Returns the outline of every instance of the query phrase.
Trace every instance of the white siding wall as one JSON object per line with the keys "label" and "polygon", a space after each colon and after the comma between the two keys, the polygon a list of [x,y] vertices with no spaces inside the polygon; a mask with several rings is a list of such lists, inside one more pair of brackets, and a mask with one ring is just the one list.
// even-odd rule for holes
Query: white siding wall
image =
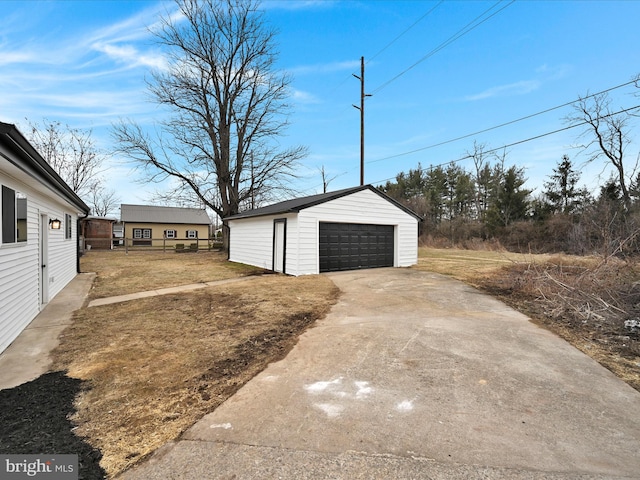
{"label": "white siding wall", "polygon": [[273,221],[278,218],[287,218],[285,273],[292,275],[319,274],[318,230],[320,222],[361,223],[366,224],[394,225],[395,242],[394,266],[403,267],[417,264],[418,238],[418,226],[416,218],[410,215],[370,190],[363,190],[356,193],[301,210],[298,214],[276,215],[235,220],[229,221],[230,235],[230,260],[268,269],[272,269],[273,233]]}
{"label": "white siding wall", "polygon": [[230,241],[229,260],[272,270],[273,240],[274,219],[287,218],[286,229],[285,273],[296,275],[297,256],[295,245],[297,241],[297,225],[296,214],[267,216],[236,220],[232,220],[228,222],[230,230]]}
{"label": "white siding wall", "polygon": [[[25,195],[27,199],[27,218],[28,232],[27,241],[23,243],[5,244],[0,243],[0,353],[4,350],[33,319],[40,312],[40,240],[39,236],[40,214],[47,214],[49,218],[57,218],[63,221],[62,229],[58,230],[47,229],[49,251],[48,266],[48,295],[51,300],[76,274],[76,221],[78,217],[76,210],[54,197],[49,198],[40,192],[0,171],[0,183]],[[72,215],[72,232],[71,239],[65,239],[64,221],[65,213]]]}
{"label": "white siding wall", "polygon": [[394,267],[407,267],[417,263],[418,241],[418,227],[416,218],[408,214],[391,203],[370,190],[364,190],[299,211],[299,261],[298,268],[299,274],[312,274],[319,273],[318,231],[320,222],[354,223],[388,225],[394,225],[395,240]]}

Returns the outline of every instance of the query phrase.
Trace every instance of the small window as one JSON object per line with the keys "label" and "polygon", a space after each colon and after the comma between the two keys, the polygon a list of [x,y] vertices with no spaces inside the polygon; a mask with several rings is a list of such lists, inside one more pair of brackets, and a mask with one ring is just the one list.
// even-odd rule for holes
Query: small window
{"label": "small window", "polygon": [[70,214],[65,214],[65,239],[71,239],[72,235],[72,218]]}
{"label": "small window", "polygon": [[187,230],[187,238],[190,239],[194,239],[198,238],[198,234],[197,230]]}
{"label": "small window", "polygon": [[168,239],[174,239],[177,237],[176,232],[177,234],[176,230],[166,230],[165,233],[165,237]]}
{"label": "small window", "polygon": [[18,243],[27,241],[27,200],[24,195],[6,186],[2,186],[1,197],[1,215],[2,243]]}
{"label": "small window", "polygon": [[133,230],[133,238],[136,239],[151,239],[151,229],[147,229],[135,228]]}

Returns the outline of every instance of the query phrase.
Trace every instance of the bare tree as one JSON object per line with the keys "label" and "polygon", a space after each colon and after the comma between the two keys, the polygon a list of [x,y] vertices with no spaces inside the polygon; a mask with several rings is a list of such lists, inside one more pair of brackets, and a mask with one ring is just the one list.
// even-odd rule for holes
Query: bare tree
{"label": "bare tree", "polygon": [[68,125],[63,125],[58,121],[51,121],[44,119],[42,125],[29,121],[28,138],[30,142],[49,164],[74,191],[82,198],[89,198],[100,185],[101,181],[100,174],[105,155],[98,149],[92,137],[92,131],[73,128]]}
{"label": "bare tree", "polygon": [[167,13],[160,21],[161,27],[154,33],[158,42],[166,48],[169,66],[166,71],[153,73],[149,88],[153,101],[168,109],[170,116],[159,124],[159,134],[152,138],[138,125],[122,121],[113,127],[113,135],[121,153],[128,157],[144,171],[146,180],[160,182],[170,178],[179,180],[173,194],[189,193],[223,218],[234,214],[257,197],[288,186],[295,173],[296,162],[306,155],[306,147],[280,148],[276,140],[287,126],[287,120],[290,77],[275,70],[276,52],[274,41],[275,32],[267,26],[254,0],[176,0],[180,16]]}
{"label": "bare tree", "polygon": [[574,106],[574,113],[566,118],[570,123],[582,122],[588,126],[581,136],[588,138],[588,142],[580,147],[589,153],[588,162],[592,162],[604,157],[615,169],[617,181],[621,190],[622,202],[627,210],[631,207],[630,182],[636,172],[637,163],[628,173],[626,169],[626,148],[630,142],[628,135],[630,114],[628,111],[614,112],[611,107],[611,100],[607,93],[581,98]]}
{"label": "bare tree", "polygon": [[91,205],[93,215],[104,217],[108,216],[112,214],[116,215],[117,210],[122,200],[117,195],[115,191],[106,188],[102,185],[99,185],[91,191],[91,195],[89,202]]}
{"label": "bare tree", "polygon": [[474,163],[475,172],[475,212],[478,219],[483,222],[488,207],[489,191],[489,182],[491,174],[489,163],[486,159],[487,155],[485,152],[488,149],[486,143],[478,143],[474,139],[473,151],[466,151],[466,155],[472,159]]}
{"label": "bare tree", "polygon": [[327,190],[330,183],[334,180],[340,176],[341,175],[336,175],[332,177],[329,178],[326,173],[324,165],[323,165],[317,170],[320,172],[322,180],[323,188],[323,193],[327,193]]}

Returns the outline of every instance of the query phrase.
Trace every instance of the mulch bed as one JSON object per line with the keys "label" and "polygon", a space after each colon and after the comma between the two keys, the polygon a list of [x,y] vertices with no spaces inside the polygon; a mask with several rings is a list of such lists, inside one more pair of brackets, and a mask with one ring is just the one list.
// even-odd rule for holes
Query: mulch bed
{"label": "mulch bed", "polygon": [[0,453],[7,454],[78,454],[79,480],[102,480],[106,478],[105,473],[99,464],[102,454],[73,433],[74,425],[69,418],[75,413],[74,398],[84,387],[82,380],[70,378],[63,372],[51,372],[43,375],[34,380],[10,389],[0,390]]}

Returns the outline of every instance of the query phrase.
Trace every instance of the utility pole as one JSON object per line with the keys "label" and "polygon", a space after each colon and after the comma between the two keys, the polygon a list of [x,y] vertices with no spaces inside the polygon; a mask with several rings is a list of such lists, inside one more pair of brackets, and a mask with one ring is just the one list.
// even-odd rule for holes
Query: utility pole
{"label": "utility pole", "polygon": [[361,86],[360,107],[353,105],[356,109],[360,110],[360,186],[364,185],[364,105],[365,97],[370,97],[370,94],[365,94],[365,68],[364,57],[361,57],[361,72],[360,76],[353,74],[354,77],[360,80]]}

